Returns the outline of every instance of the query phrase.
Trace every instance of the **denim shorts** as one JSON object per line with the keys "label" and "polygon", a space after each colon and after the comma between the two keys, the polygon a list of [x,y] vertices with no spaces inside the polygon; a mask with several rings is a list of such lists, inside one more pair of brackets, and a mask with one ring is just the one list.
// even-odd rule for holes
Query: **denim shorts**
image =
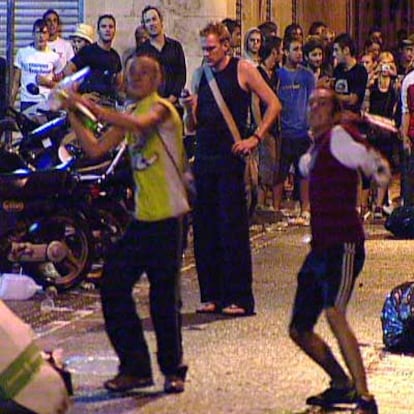
{"label": "denim shorts", "polygon": [[298,166],[301,156],[307,152],[311,144],[311,140],[308,135],[301,137],[297,137],[293,138],[282,137],[280,159],[279,172],[277,182],[280,183],[284,182],[288,176],[291,165],[293,165],[295,169],[295,173],[298,177],[303,178],[299,170]]}

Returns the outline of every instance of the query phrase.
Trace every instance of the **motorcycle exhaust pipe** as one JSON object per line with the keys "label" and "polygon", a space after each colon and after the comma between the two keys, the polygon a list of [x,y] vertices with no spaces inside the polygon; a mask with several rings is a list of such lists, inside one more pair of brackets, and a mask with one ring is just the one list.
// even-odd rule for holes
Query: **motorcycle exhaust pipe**
{"label": "motorcycle exhaust pipe", "polygon": [[67,245],[59,241],[53,241],[47,244],[35,244],[28,242],[12,242],[11,250],[8,256],[8,260],[12,262],[35,262],[50,261],[56,263],[61,262],[68,254],[68,250]]}

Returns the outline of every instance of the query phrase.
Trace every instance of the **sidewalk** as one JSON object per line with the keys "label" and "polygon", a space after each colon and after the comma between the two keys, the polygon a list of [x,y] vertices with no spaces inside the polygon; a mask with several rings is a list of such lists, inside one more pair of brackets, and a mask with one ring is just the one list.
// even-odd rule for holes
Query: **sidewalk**
{"label": "sidewalk", "polygon": [[[40,344],[45,347],[62,347],[73,375],[75,390],[73,414],[97,413],[102,414],[283,414],[304,413],[306,396],[323,390],[328,384],[328,379],[288,338],[287,329],[296,281],[296,273],[309,247],[302,242],[309,229],[296,227],[280,228],[271,225],[265,233],[258,233],[253,237],[254,267],[254,287],[258,313],[254,317],[230,319],[219,316],[197,315],[194,311],[198,303],[198,289],[193,265],[188,262],[182,278],[184,307],[183,311],[185,360],[191,366],[184,394],[168,396],[162,393],[162,377],[157,368],[155,357],[155,338],[148,315],[147,284],[145,280],[137,287],[136,296],[152,354],[156,385],[150,388],[121,395],[108,394],[102,387],[102,382],[116,373],[117,361],[105,335],[97,292],[85,292],[90,299],[84,312],[68,323],[56,320],[48,327],[38,331]],[[366,266],[357,284],[349,309],[349,318],[355,330],[367,368],[370,387],[378,401],[381,414],[409,414],[414,412],[414,358],[407,356],[392,355],[383,351],[380,313],[386,294],[396,285],[413,278],[413,263],[411,259],[414,246],[414,241],[391,240],[382,226],[370,224],[367,228],[369,236]],[[323,319],[316,330],[333,345],[334,341]]]}

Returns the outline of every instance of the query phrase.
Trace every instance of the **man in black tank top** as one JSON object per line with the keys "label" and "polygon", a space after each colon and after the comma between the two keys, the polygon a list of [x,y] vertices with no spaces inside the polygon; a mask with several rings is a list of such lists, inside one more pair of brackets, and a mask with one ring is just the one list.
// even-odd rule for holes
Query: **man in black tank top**
{"label": "man in black tank top", "polygon": [[205,64],[211,68],[219,89],[241,135],[243,135],[247,119],[247,110],[252,92],[258,95],[267,108],[254,134],[243,140],[235,142],[213,94],[202,67],[196,70],[193,77],[193,93],[190,97],[181,99],[181,103],[184,108],[184,122],[188,133],[196,130],[197,138],[194,172],[196,180],[197,196],[193,217],[195,257],[200,288],[201,306],[197,311],[203,313],[213,313],[220,312],[229,316],[242,316],[254,314],[254,299],[252,289],[252,271],[244,177],[245,163],[243,157],[258,146],[274,122],[281,109],[278,99],[252,64],[229,56],[230,34],[222,23],[210,23],[200,31],[201,44]]}

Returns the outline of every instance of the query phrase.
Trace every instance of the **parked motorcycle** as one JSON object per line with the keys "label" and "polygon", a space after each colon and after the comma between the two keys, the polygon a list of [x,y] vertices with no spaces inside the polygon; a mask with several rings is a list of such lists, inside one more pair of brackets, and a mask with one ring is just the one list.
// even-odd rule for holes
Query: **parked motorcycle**
{"label": "parked motorcycle", "polygon": [[132,178],[126,151],[126,143],[124,142],[112,153],[108,159],[97,164],[80,166],[76,169],[80,182],[80,186],[83,190],[83,196],[79,198],[83,201],[83,210],[91,227],[94,238],[94,268],[96,269],[102,266],[106,255],[111,246],[121,237],[132,218],[133,202]]}
{"label": "parked motorcycle", "polygon": [[45,287],[55,286],[59,292],[74,287],[85,278],[91,267],[92,252],[93,246],[91,230],[85,218],[77,208],[76,201],[76,189],[78,185],[73,175],[68,171],[56,169],[45,171],[20,170],[13,172],[0,174],[0,246],[0,272],[9,272],[14,268],[14,264],[18,263],[24,272],[34,278],[37,283]]}
{"label": "parked motorcycle", "polygon": [[42,168],[58,168],[63,171],[69,172],[77,180],[75,209],[81,213],[91,230],[93,246],[93,257],[91,257],[95,269],[102,266],[106,254],[111,245],[122,235],[128,224],[131,216],[128,210],[133,208],[132,178],[130,173],[125,144],[120,145],[115,151],[104,158],[96,161],[88,159],[80,148],[73,141],[63,145],[63,140],[67,137],[68,131],[65,114],[54,115],[46,113],[51,118],[40,126],[25,115],[14,110],[8,110],[10,118],[2,121],[4,128],[17,127],[22,134],[22,139],[11,146],[0,151],[0,168],[5,165],[7,172],[19,169],[38,170]]}

